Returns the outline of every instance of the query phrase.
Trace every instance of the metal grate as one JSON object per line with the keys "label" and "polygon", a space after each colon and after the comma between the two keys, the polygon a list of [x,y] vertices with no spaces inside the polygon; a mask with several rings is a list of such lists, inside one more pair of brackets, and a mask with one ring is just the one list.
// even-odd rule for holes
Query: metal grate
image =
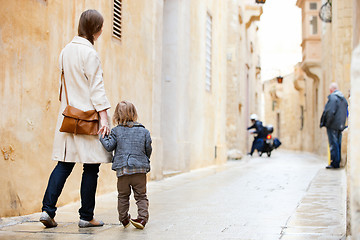
{"label": "metal grate", "polygon": [[117,38],[121,39],[122,33],[121,29],[122,17],[122,0],[114,0],[113,17],[113,36]]}
{"label": "metal grate", "polygon": [[317,3],[310,3],[310,9],[312,10],[316,10],[317,8]]}
{"label": "metal grate", "polygon": [[207,13],[206,24],[206,70],[205,68],[206,75],[206,79],[205,77],[206,83],[206,90],[210,91],[211,90],[211,86],[212,66],[212,22],[212,18],[209,13]]}

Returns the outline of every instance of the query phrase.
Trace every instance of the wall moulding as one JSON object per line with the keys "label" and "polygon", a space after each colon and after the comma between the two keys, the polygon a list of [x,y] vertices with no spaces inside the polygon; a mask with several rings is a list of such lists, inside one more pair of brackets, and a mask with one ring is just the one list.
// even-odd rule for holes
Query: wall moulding
{"label": "wall moulding", "polygon": [[263,11],[262,7],[252,6],[246,6],[246,10],[250,10],[254,11],[249,15],[249,18],[247,22],[246,20],[246,29],[248,29],[251,25],[253,22],[258,21],[259,21],[261,16],[263,12]]}
{"label": "wall moulding", "polygon": [[300,63],[296,65],[294,71],[294,87],[297,91],[301,91],[304,90],[305,86],[305,79],[304,72],[301,67],[301,65]]}
{"label": "wall moulding", "polygon": [[312,69],[316,68],[321,69],[321,65],[316,63],[304,63],[301,65],[301,69],[305,72],[306,75],[314,80],[314,84],[317,85],[319,84],[320,80],[320,79],[315,73],[314,74]]}

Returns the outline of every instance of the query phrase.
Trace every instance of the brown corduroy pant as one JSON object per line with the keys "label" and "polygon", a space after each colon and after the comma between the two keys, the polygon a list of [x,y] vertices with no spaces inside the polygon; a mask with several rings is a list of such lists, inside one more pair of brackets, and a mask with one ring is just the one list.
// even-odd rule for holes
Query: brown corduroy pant
{"label": "brown corduroy pant", "polygon": [[145,220],[147,223],[149,216],[148,210],[149,204],[146,192],[146,182],[147,182],[145,173],[139,173],[137,174],[125,175],[118,177],[117,185],[118,191],[118,206],[119,220],[121,221],[125,219],[128,215],[129,207],[130,203],[129,202],[129,198],[131,194],[131,188],[133,191],[135,200],[138,207],[138,214],[137,218]]}

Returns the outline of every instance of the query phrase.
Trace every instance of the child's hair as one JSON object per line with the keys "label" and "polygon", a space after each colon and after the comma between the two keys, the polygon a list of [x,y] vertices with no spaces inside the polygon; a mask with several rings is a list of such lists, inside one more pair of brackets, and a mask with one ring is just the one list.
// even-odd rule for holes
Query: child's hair
{"label": "child's hair", "polygon": [[127,101],[121,101],[121,102],[117,104],[113,117],[113,123],[116,125],[125,125],[129,127],[132,127],[134,122],[136,121],[138,116],[137,113],[135,106],[131,103]]}

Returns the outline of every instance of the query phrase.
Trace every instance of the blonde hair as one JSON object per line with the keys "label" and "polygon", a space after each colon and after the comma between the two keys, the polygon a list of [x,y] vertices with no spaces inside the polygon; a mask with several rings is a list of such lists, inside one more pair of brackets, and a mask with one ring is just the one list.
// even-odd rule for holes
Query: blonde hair
{"label": "blonde hair", "polygon": [[126,101],[122,101],[117,104],[113,117],[113,121],[114,125],[124,125],[130,127],[132,127],[134,122],[136,121],[138,117],[136,108],[135,107],[131,102]]}

